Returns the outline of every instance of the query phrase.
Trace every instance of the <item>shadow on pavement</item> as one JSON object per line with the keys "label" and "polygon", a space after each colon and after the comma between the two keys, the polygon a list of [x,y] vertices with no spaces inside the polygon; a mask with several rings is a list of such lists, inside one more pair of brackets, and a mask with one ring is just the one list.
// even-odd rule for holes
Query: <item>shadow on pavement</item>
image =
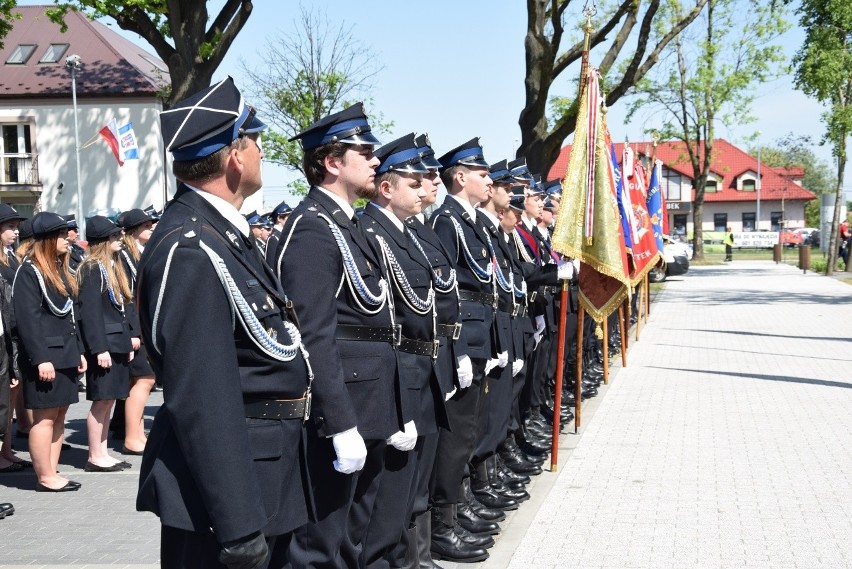
{"label": "shadow on pavement", "polygon": [[852,304],[852,287],[846,297],[839,297],[835,295],[821,295],[808,292],[796,293],[787,292],[783,293],[758,290],[746,290],[714,291],[697,294],[693,292],[679,291],[666,291],[666,302],[678,302],[685,298],[692,302],[708,306],[721,305],[752,305],[789,304],[848,305]]}
{"label": "shadow on pavement", "polygon": [[835,357],[827,358],[816,357],[808,354],[801,355],[764,352],[744,350],[739,350],[727,348],[716,348],[705,346],[692,346],[675,344],[657,343],[654,345],[691,349],[712,350],[762,355],[767,356],[789,357],[796,358],[804,358],[810,360],[819,359],[829,361],[852,362],[852,359],[843,359]]}
{"label": "shadow on pavement", "polygon": [[777,376],[762,374],[735,372],[716,371],[701,369],[672,368],[656,366],[648,366],[654,369],[660,369],[665,370],[704,374],[709,374],[750,378],[763,380],[795,383],[833,387],[848,388],[852,388],[852,383],[788,376]]}
{"label": "shadow on pavement", "polygon": [[794,338],[806,340],[813,340],[822,341],[824,340],[846,342],[852,342],[852,338],[842,337],[828,337],[810,336],[804,337],[800,335],[789,335],[766,333],[741,331],[723,330],[691,329],[686,329],[666,328],[666,330],[677,331],[692,331],[714,333],[720,333],[737,335],[756,336],[778,337],[781,338]]}

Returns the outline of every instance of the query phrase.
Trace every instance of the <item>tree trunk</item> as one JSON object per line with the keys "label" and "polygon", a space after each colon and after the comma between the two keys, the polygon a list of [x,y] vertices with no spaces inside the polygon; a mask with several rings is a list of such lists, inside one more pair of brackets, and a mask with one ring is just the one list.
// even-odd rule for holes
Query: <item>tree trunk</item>
{"label": "tree trunk", "polygon": [[829,246],[829,261],[826,268],[826,275],[832,275],[838,259],[839,239],[839,230],[841,209],[843,204],[843,194],[844,172],[846,164],[845,153],[846,144],[845,139],[845,132],[838,142],[838,155],[837,186],[836,194]]}

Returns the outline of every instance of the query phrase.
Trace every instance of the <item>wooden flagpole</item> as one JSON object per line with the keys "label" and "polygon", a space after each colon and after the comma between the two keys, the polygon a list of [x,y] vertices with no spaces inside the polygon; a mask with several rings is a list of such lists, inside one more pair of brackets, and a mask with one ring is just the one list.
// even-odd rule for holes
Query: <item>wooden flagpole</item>
{"label": "wooden flagpole", "polygon": [[629,327],[625,321],[625,318],[629,318],[627,309],[625,311],[625,306],[623,302],[619,307],[619,319],[620,339],[622,359],[622,367],[627,367],[627,335],[629,332]]}
{"label": "wooden flagpole", "polygon": [[[565,279],[562,283],[560,299],[560,308],[558,334],[555,386],[551,457],[551,471],[556,473],[558,460],[558,443],[560,430],[563,381],[565,356],[565,341],[567,321],[568,299],[568,292],[569,282]],[[579,413],[579,405],[577,405],[577,413]]]}

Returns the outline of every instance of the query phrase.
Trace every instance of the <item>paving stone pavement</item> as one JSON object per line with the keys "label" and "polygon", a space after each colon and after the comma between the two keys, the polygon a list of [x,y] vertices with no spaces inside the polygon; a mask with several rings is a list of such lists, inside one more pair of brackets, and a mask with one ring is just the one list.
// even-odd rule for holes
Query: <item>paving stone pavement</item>
{"label": "paving stone pavement", "polygon": [[[852,567],[852,377],[852,286],[771,262],[736,262],[723,266],[693,267],[687,276],[669,279],[636,343],[631,342],[627,368],[613,367],[611,384],[583,406],[583,428],[574,436],[571,425],[561,439],[558,473],[544,472],[531,485],[532,499],[511,515],[482,569],[514,567],[652,568],[719,567]],[[157,568],[159,524],[153,515],[134,512],[139,457],[126,457],[135,468],[121,473],[84,473],[86,402],[82,401],[69,411],[69,441],[74,448],[63,452],[59,470],[84,484],[80,492],[54,495],[33,492],[33,472],[0,475],[0,501],[14,502],[17,514],[1,521],[0,566],[50,569],[112,566],[133,569]],[[153,393],[148,412],[151,416],[163,398]],[[441,562],[446,569],[465,566]],[[25,441],[14,445],[25,451]]]}

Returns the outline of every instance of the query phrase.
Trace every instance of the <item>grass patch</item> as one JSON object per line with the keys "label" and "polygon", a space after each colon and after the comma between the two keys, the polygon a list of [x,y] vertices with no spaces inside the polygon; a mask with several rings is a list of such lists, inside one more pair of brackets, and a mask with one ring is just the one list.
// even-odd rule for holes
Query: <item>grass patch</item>
{"label": "grass patch", "polygon": [[852,286],[852,277],[845,277],[841,278],[838,278],[839,281],[849,285]]}

